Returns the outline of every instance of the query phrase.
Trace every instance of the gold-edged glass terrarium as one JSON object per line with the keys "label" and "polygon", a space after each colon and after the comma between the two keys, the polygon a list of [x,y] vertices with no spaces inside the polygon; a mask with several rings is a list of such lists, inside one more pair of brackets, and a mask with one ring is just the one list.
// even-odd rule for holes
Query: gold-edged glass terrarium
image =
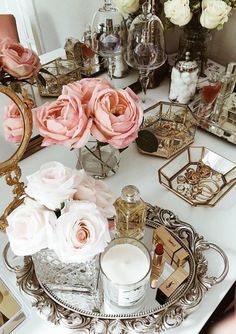
{"label": "gold-edged glass terrarium", "polygon": [[60,95],[62,90],[63,85],[76,81],[81,79],[80,66],[72,59],[66,59],[58,58],[45,64],[44,64],[42,68],[41,73],[43,80],[38,80],[37,83],[40,96],[54,96],[56,97]]}
{"label": "gold-edged glass terrarium", "polygon": [[192,114],[188,106],[175,103],[165,102],[160,102],[146,110],[142,127],[141,127],[136,141],[138,149],[141,153],[152,155],[165,158],[170,158],[180,152],[194,141],[195,132],[197,123]]}

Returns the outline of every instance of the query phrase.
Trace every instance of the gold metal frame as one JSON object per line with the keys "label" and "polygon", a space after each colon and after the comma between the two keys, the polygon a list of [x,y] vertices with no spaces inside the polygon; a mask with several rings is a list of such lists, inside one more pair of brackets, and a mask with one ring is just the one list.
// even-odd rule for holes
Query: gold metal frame
{"label": "gold metal frame", "polygon": [[22,117],[23,121],[24,131],[22,140],[18,148],[14,154],[10,158],[5,161],[0,163],[0,177],[5,177],[6,182],[8,185],[13,187],[13,193],[14,197],[11,203],[9,204],[0,218],[0,230],[4,231],[7,225],[6,218],[11,211],[15,208],[22,202],[21,198],[24,192],[24,186],[23,182],[20,182],[21,172],[20,168],[18,164],[27,149],[32,133],[32,122],[31,105],[30,101],[27,96],[27,94],[23,94],[23,99],[21,99],[16,95],[14,91],[9,88],[5,86],[0,85],[0,93],[7,95],[18,107]]}

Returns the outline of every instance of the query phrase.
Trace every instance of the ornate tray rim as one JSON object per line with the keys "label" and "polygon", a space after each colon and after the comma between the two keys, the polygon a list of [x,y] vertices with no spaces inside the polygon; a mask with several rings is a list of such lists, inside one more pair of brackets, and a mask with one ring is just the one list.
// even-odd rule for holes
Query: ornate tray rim
{"label": "ornate tray rim", "polygon": [[[187,290],[183,293],[175,300],[169,304],[167,308],[144,315],[131,314],[127,316],[110,318],[100,317],[99,314],[84,315],[60,305],[51,298],[40,284],[37,279],[33,264],[31,257],[24,257],[24,266],[21,268],[15,268],[17,279],[20,289],[35,299],[33,304],[41,313],[46,314],[47,320],[56,324],[63,323],[67,327],[73,329],[90,329],[94,326],[98,325],[107,330],[114,328],[114,325],[126,330],[136,331],[134,333],[143,333],[148,330],[152,330],[156,332],[163,331],[179,326],[189,313],[191,313],[199,304],[202,300],[205,293],[214,285],[219,283],[226,277],[229,267],[227,256],[217,245],[207,242],[203,237],[196,233],[193,227],[189,224],[182,221],[172,212],[158,207],[154,207],[150,205],[148,215],[148,221],[154,224],[162,224],[166,227],[180,239],[188,241],[188,248],[192,254],[195,260],[195,265],[193,269],[193,279],[191,279]],[[218,277],[207,275],[207,261],[202,252],[211,249],[215,250],[222,258],[224,265],[223,273]],[[7,266],[11,268],[5,255],[5,262]]]}

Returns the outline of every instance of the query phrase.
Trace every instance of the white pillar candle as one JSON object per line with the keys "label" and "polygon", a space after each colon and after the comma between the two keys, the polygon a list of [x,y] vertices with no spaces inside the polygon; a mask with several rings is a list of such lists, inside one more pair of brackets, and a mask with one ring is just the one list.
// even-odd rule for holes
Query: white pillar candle
{"label": "white pillar candle", "polygon": [[[121,307],[130,307],[137,304],[143,299],[145,292],[145,286],[149,279],[150,265],[150,256],[149,252],[143,244],[136,240],[128,238],[119,238],[112,241],[114,245],[110,245],[106,251],[102,255],[100,260],[105,296],[108,301],[109,302]],[[124,240],[124,244],[116,240]]]}
{"label": "white pillar candle", "polygon": [[117,284],[123,285],[136,283],[142,279],[147,273],[149,269],[150,264],[147,258],[143,252],[138,247],[131,244],[118,244],[109,249],[103,258],[102,263],[102,267],[103,271],[110,280]]}

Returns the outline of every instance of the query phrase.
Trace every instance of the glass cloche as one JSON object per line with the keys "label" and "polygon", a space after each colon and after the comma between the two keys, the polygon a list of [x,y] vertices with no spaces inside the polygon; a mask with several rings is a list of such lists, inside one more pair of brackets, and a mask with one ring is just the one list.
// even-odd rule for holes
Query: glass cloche
{"label": "glass cloche", "polygon": [[104,0],[104,4],[95,14],[93,18],[92,27],[92,48],[96,53],[108,60],[108,70],[111,80],[114,70],[114,57],[118,55],[122,54],[127,40],[127,33],[126,28],[125,21],[123,17],[119,11],[112,5],[111,0]]}
{"label": "glass cloche", "polygon": [[151,9],[151,3],[145,2],[142,6],[142,13],[135,18],[132,23],[129,30],[128,35],[128,42],[126,56],[126,62],[132,67],[139,70],[139,78],[142,88],[144,94],[143,101],[145,101],[145,96],[149,78],[149,72],[161,66],[166,61],[165,46],[164,36],[163,29],[164,31],[163,25],[161,21],[156,15],[152,14]]}

